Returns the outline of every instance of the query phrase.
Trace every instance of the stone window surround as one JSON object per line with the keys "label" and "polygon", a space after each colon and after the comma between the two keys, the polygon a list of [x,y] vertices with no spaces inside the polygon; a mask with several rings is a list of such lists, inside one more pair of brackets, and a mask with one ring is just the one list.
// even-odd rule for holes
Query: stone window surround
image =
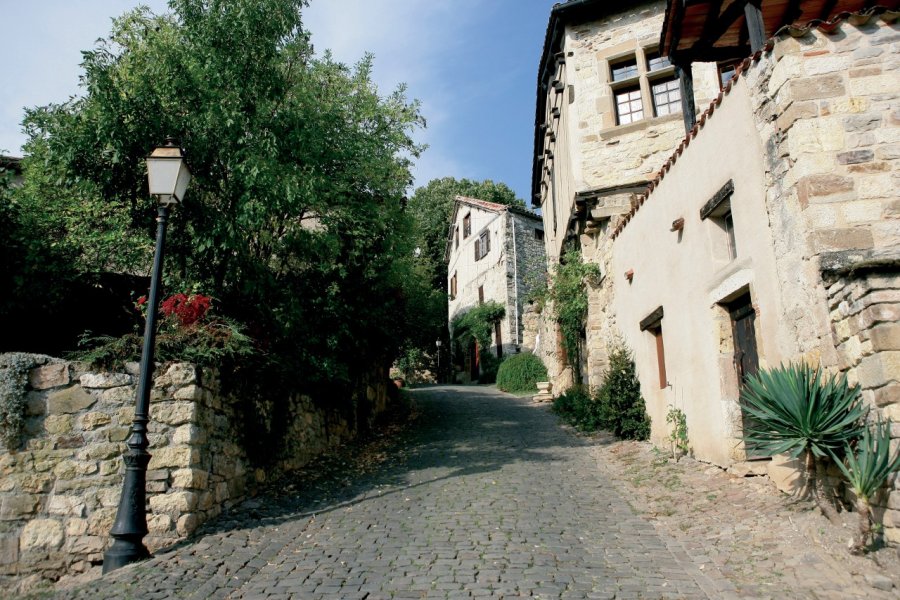
{"label": "stone window surround", "polygon": [[[645,117],[641,120],[625,125],[629,127],[641,123],[648,123],[658,119],[670,117],[674,114],[680,117],[681,112],[667,114],[659,117],[655,116],[655,107],[653,102],[652,85],[654,81],[672,79],[675,75],[674,65],[652,71],[648,71],[648,56],[660,51],[655,43],[642,44],[635,39],[597,52],[595,56],[597,63],[597,70],[602,83],[609,87],[610,95],[598,97],[598,106],[602,118],[601,135],[610,129],[619,128],[616,107],[616,91],[639,85]],[[630,59],[632,56],[637,61],[638,76],[613,82],[611,66]]]}

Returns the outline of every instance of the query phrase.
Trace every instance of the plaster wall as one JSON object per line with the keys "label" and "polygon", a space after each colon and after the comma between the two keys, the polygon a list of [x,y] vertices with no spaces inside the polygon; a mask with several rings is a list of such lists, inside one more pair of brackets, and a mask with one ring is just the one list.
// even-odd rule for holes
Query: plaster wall
{"label": "plaster wall", "polygon": [[[479,304],[479,287],[483,289],[484,302],[495,301],[506,307],[506,316],[501,333],[504,354],[515,351],[515,345],[512,340],[509,316],[515,316],[515,303],[508,285],[507,274],[512,267],[507,246],[507,214],[506,210],[497,212],[467,204],[461,204],[456,214],[456,224],[459,228],[459,246],[451,249],[448,264],[448,277],[457,276],[457,295],[448,300],[448,317],[451,324],[456,316]],[[485,230],[490,232],[490,252],[479,260],[475,259],[475,242]],[[471,215],[472,234],[467,237],[463,236],[463,220],[466,215]],[[493,339],[495,349],[497,341]]]}
{"label": "plaster wall", "polygon": [[[652,420],[652,440],[661,446],[668,434],[665,416],[670,405],[685,411],[692,448],[697,458],[723,465],[743,457],[740,429],[741,422],[729,316],[722,304],[749,290],[756,313],[756,337],[762,366],[779,363],[793,349],[789,331],[780,325],[784,319],[775,271],[775,258],[765,205],[765,171],[762,148],[753,117],[746,82],[740,80],[703,129],[614,242],[611,275],[617,281],[613,309],[624,340],[634,352],[643,394]],[[731,199],[737,258],[729,259],[724,232],[712,218],[701,220],[700,209],[730,179],[735,187]],[[639,323],[661,305],[665,311],[662,321],[667,386],[660,388],[654,335],[640,330]],[[673,221],[684,218],[683,231],[671,231]],[[630,284],[625,277],[626,270],[634,273]]]}

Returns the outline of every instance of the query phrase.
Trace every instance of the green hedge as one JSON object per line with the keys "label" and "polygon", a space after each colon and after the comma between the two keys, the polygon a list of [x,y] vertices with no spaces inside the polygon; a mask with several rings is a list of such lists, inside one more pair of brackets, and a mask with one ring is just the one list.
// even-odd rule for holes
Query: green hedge
{"label": "green hedge", "polygon": [[537,391],[537,381],[547,381],[547,370],[539,357],[529,353],[524,353],[511,356],[501,363],[496,378],[497,387],[502,391],[515,393],[520,392]]}

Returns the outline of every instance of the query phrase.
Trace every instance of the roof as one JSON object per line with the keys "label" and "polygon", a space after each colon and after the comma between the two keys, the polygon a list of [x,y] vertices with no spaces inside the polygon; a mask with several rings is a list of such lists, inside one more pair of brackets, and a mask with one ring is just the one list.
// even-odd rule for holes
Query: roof
{"label": "roof", "polygon": [[445,249],[445,260],[449,259],[451,245],[453,241],[455,222],[460,205],[466,205],[478,208],[499,214],[505,212],[509,212],[542,222],[541,216],[522,207],[491,202],[475,198],[458,195],[455,198],[454,209],[451,216],[447,239],[447,243]]}
{"label": "roof", "polygon": [[[876,15],[880,15],[886,12],[885,7],[874,7],[855,13],[842,12],[829,21],[814,20],[804,24],[793,24],[781,27],[775,34],[766,41],[763,48],[737,65],[734,75],[699,117],[695,125],[686,135],[669,158],[648,184],[644,193],[638,197],[632,208],[618,224],[611,234],[612,239],[617,237],[647,200],[693,139],[697,137],[707,121],[714,115],[716,109],[730,92],[739,78],[745,74],[752,64],[758,62],[764,54],[772,53],[778,37],[785,35],[800,37],[804,35],[813,27],[818,27],[825,32],[830,33],[836,31],[838,26],[845,20],[851,20],[856,23],[864,23]],[[885,14],[886,20],[893,17]]]}
{"label": "roof", "polygon": [[[744,13],[748,0],[667,0],[666,12],[660,38],[660,52],[678,62],[725,60],[746,57],[751,53]],[[759,0],[766,36],[771,36],[783,28],[800,23],[811,24],[826,23],[848,14],[880,7],[892,10],[896,8],[900,0]]]}
{"label": "roof", "polygon": [[536,110],[534,128],[534,141],[532,191],[530,203],[534,206],[539,190],[539,175],[540,169],[537,162],[542,150],[543,136],[542,127],[546,105],[546,93],[558,60],[564,61],[565,57],[557,56],[561,48],[561,42],[566,24],[587,22],[599,19],[632,6],[649,3],[656,0],[571,0],[567,2],[555,4],[551,10],[545,35],[542,53],[538,67],[536,93]]}
{"label": "roof", "polygon": [[22,167],[21,163],[23,159],[19,157],[16,157],[0,155],[0,168],[12,171],[20,175],[22,171]]}

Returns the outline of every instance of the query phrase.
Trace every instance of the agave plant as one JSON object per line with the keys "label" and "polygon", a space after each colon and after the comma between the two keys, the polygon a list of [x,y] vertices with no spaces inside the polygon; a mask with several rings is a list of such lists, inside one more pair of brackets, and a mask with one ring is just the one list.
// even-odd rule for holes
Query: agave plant
{"label": "agave plant", "polygon": [[745,441],[749,449],[768,456],[787,452],[792,458],[805,458],[808,489],[822,512],[832,520],[835,516],[834,509],[821,498],[817,463],[827,457],[839,462],[838,456],[850,442],[859,438],[867,411],[861,400],[858,387],[848,385],[846,376],[823,376],[822,370],[800,363],[785,365],[748,377],[741,395],[743,410],[752,417],[745,433]]}
{"label": "agave plant", "polygon": [[839,462],[839,466],[857,496],[856,505],[860,520],[858,533],[850,549],[852,553],[858,554],[863,552],[872,534],[872,513],[870,501],[874,495],[886,482],[891,473],[900,469],[900,448],[891,454],[890,445],[891,420],[883,421],[879,418],[877,422],[864,430],[863,435],[854,452],[848,445],[846,455],[846,464]]}

